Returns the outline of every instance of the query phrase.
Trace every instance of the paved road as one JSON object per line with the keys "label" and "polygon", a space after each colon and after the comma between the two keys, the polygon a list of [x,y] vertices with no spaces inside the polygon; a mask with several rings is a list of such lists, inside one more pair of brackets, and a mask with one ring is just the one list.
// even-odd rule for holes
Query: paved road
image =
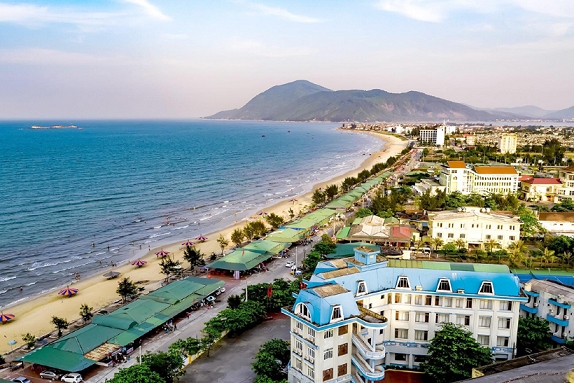
{"label": "paved road", "polygon": [[212,350],[210,357],[202,356],[186,368],[186,374],[180,378],[180,382],[187,383],[251,383],[256,378],[251,368],[255,355],[262,344],[273,338],[289,339],[290,323],[289,318],[282,314],[275,314],[273,320],[267,321],[235,338],[226,338],[219,342],[216,348]]}

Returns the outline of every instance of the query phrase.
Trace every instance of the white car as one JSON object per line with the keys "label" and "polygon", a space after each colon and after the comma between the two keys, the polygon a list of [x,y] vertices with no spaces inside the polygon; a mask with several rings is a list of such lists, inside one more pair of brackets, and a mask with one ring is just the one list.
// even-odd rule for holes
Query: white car
{"label": "white car", "polygon": [[59,380],[60,376],[60,375],[53,371],[47,370],[40,372],[40,378],[52,380]]}
{"label": "white car", "polygon": [[78,383],[83,382],[82,376],[80,374],[76,373],[71,373],[64,375],[61,379],[61,381],[68,383]]}
{"label": "white car", "polygon": [[290,268],[294,266],[295,266],[295,262],[291,261],[288,261],[285,265],[285,267],[289,267]]}

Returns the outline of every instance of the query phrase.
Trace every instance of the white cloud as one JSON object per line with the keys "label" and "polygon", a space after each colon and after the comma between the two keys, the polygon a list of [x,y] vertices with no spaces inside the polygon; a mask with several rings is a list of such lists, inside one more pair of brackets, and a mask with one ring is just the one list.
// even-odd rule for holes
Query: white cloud
{"label": "white cloud", "polygon": [[289,21],[300,23],[317,23],[322,21],[320,19],[298,14],[293,13],[283,8],[275,7],[271,7],[263,4],[244,1],[239,0],[237,3],[245,5],[253,9],[258,11],[262,14],[272,16],[276,16]]}
{"label": "white cloud", "polygon": [[138,6],[142,8],[145,14],[153,18],[164,21],[170,21],[171,19],[170,17],[161,12],[159,8],[145,0],[124,0],[125,2],[133,4]]}
{"label": "white cloud", "polygon": [[286,57],[302,56],[309,55],[312,51],[306,47],[297,48],[299,47],[288,47],[270,46],[254,40],[236,40],[231,43],[229,47],[231,51],[242,53],[246,53],[250,55],[265,57],[281,58]]}
{"label": "white cloud", "polygon": [[123,15],[117,13],[95,12],[78,12],[68,9],[52,9],[45,6],[39,6],[28,4],[12,4],[0,3],[0,22],[10,22],[30,26],[35,26],[47,23],[59,23],[72,24],[86,26],[111,25],[116,23],[118,18]]}
{"label": "white cloud", "polygon": [[574,18],[574,2],[570,0],[542,0],[544,1],[536,0],[511,0],[512,3],[521,8],[535,13],[544,14],[557,17],[566,18]]}

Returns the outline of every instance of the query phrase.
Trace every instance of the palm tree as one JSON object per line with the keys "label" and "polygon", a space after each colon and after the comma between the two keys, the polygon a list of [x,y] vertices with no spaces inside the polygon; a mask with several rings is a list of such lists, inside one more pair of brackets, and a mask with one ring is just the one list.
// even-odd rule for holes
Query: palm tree
{"label": "palm tree", "polygon": [[565,252],[562,256],[562,261],[566,263],[567,268],[571,267],[570,266],[570,263],[572,259],[572,253],[568,252]]}
{"label": "palm tree", "polygon": [[500,248],[500,243],[497,241],[493,239],[489,239],[484,242],[484,246],[489,255],[492,255],[493,250],[499,248]]}
{"label": "palm tree", "polygon": [[[440,247],[444,244],[444,241],[440,238],[436,237],[438,238],[432,238],[430,241],[431,249],[436,252],[437,251],[438,251]],[[437,256],[438,258],[438,253]]]}
{"label": "palm tree", "polygon": [[455,241],[454,242],[457,247],[458,250],[466,249],[467,244],[466,241],[460,238]]}
{"label": "palm tree", "polygon": [[528,254],[528,248],[526,244],[521,240],[512,243],[508,246],[509,252],[510,257],[509,257],[511,264],[518,266],[519,264],[523,262],[524,257]]}
{"label": "palm tree", "polygon": [[554,257],[554,251],[549,249],[546,247],[545,247],[542,253],[541,257],[541,261],[547,264],[551,261],[552,257]]}
{"label": "palm tree", "polygon": [[125,302],[127,298],[133,295],[137,294],[138,289],[136,284],[134,283],[127,277],[122,280],[118,283],[118,287],[116,291],[122,298],[122,301]]}
{"label": "palm tree", "polygon": [[221,249],[223,255],[225,247],[226,248],[229,244],[229,242],[221,233],[217,240],[218,243]]}

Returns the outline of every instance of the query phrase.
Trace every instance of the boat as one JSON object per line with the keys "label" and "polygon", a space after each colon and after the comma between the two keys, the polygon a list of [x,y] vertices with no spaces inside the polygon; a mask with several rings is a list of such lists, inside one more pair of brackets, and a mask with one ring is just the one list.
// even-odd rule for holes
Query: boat
{"label": "boat", "polygon": [[262,137],[265,137],[265,134],[262,134]]}

